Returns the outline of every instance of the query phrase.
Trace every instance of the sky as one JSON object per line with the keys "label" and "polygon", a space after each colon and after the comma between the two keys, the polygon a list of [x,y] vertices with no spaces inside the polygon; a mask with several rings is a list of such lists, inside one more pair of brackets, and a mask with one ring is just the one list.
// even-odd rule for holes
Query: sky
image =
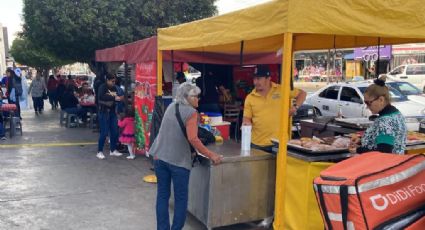
{"label": "sky", "polygon": [[[22,30],[22,11],[23,5],[22,0],[0,0],[0,23],[8,28],[9,42],[9,46],[11,46],[13,41],[16,36],[16,33]],[[266,2],[271,0],[216,0],[216,5],[220,14],[227,13],[236,10],[248,7],[258,4]]]}
{"label": "sky", "polygon": [[11,44],[17,32],[22,30],[22,13],[23,5],[22,0],[0,0],[0,23],[1,23],[3,27],[7,27],[8,28],[9,46],[11,46]]}

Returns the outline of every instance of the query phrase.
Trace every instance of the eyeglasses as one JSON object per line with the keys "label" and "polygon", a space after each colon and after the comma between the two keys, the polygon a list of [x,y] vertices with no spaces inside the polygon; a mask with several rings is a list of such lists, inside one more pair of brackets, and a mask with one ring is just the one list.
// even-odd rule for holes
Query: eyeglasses
{"label": "eyeglasses", "polygon": [[201,98],[200,95],[190,95],[190,97],[191,97],[199,99]]}
{"label": "eyeglasses", "polygon": [[369,101],[364,100],[366,101],[364,101],[367,106],[371,106],[371,104],[375,101],[379,99],[379,96],[374,99]]}

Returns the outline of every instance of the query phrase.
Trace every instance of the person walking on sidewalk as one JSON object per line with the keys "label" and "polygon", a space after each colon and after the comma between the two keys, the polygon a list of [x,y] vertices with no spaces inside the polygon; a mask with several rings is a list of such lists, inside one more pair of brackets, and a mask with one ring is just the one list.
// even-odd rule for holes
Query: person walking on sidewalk
{"label": "person walking on sidewalk", "polygon": [[36,78],[32,81],[28,91],[28,95],[31,94],[33,102],[33,104],[35,112],[36,115],[41,114],[43,110],[43,91],[47,91],[47,88],[44,80],[42,79],[40,74],[37,74]]}
{"label": "person walking on sidewalk", "polygon": [[118,126],[123,129],[122,130],[119,140],[122,144],[126,145],[128,149],[130,155],[126,158],[130,160],[136,159],[135,158],[134,147],[136,142],[135,137],[135,121],[134,119],[135,113],[133,109],[127,109],[127,110],[126,114],[124,118],[118,121]]}
{"label": "person walking on sidewalk", "polygon": [[116,112],[116,101],[121,101],[123,98],[117,95],[117,89],[115,86],[116,79],[114,75],[110,74],[107,74],[106,79],[106,83],[104,83],[99,87],[98,94],[99,116],[100,130],[100,134],[98,142],[98,152],[96,157],[100,159],[105,159],[103,152],[104,145],[106,137],[109,136],[110,138],[110,156],[121,156],[122,154],[116,150],[117,146],[118,138],[118,124]]}
{"label": "person walking on sidewalk", "polygon": [[47,85],[47,93],[49,100],[50,105],[51,103],[52,110],[53,110],[57,109],[58,105],[57,92],[58,82],[53,75],[50,75],[49,78]]}

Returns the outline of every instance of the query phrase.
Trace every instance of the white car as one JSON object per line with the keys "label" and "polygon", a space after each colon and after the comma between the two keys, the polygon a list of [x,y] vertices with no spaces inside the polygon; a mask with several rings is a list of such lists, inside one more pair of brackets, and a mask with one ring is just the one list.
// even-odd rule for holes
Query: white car
{"label": "white car", "polygon": [[[351,118],[368,117],[372,114],[365,104],[363,95],[366,89],[371,84],[371,80],[366,82],[344,83],[333,84],[323,88],[311,95],[306,99],[306,103],[313,106],[316,114],[324,116],[336,116],[340,111],[344,117]],[[390,88],[391,103],[407,118],[424,116],[425,112],[425,105],[410,100],[400,92],[392,88]],[[416,123],[413,125],[407,125],[409,130],[418,130],[418,124]]]}
{"label": "white car", "polygon": [[399,66],[395,68],[387,74],[388,78],[392,80],[399,81],[403,81],[408,82],[414,85],[419,88],[424,92],[425,92],[425,63],[420,63],[422,64],[408,64]]}
{"label": "white car", "polygon": [[421,90],[410,83],[409,82],[395,81],[387,81],[386,84],[395,89],[404,95],[410,100],[416,102],[425,106],[425,95]]}

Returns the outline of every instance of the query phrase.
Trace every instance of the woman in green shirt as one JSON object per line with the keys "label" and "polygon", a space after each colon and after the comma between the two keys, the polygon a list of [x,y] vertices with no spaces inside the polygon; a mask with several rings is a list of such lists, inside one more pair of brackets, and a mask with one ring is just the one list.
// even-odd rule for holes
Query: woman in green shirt
{"label": "woman in green shirt", "polygon": [[407,130],[404,117],[398,109],[391,105],[390,100],[389,88],[385,84],[385,77],[380,78],[375,80],[374,83],[367,88],[364,94],[364,101],[370,111],[374,114],[378,115],[373,124],[365,132],[362,138],[357,140],[353,138],[350,148],[350,152],[365,153],[363,152],[377,151],[387,153],[400,154],[404,154],[406,146],[406,142]]}

